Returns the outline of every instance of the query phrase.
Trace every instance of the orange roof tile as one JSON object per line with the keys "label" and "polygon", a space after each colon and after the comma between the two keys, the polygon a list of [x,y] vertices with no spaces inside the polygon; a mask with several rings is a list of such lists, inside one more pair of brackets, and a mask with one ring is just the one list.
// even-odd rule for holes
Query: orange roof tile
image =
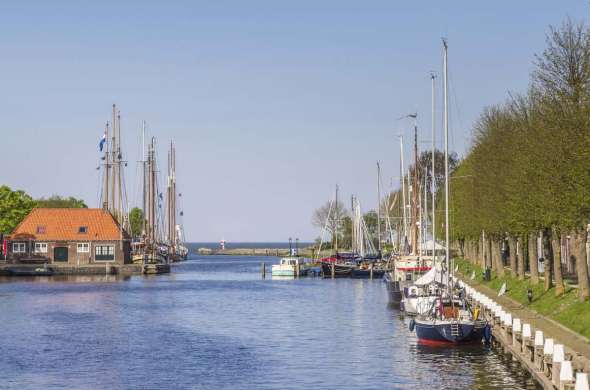
{"label": "orange roof tile", "polygon": [[[104,241],[119,240],[120,236],[119,225],[113,216],[109,212],[102,209],[68,208],[35,208],[29,214],[15,229],[12,234],[12,239],[25,238],[34,240],[61,241]],[[80,233],[80,227],[87,227],[87,233]],[[127,240],[130,236],[123,230],[123,238]]]}

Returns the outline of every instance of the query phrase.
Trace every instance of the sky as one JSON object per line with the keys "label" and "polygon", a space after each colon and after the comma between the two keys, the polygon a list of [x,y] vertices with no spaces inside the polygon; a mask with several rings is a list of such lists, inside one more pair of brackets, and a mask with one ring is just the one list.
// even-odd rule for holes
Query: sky
{"label": "sky", "polygon": [[[567,16],[583,21],[590,10],[588,1],[349,1],[345,0],[251,1],[53,1],[1,1],[0,11],[0,183],[41,198],[56,194],[83,198],[91,208],[99,205],[98,143],[114,102],[120,110],[129,204],[139,202],[137,166],[140,155],[141,121],[146,120],[149,133],[157,138],[161,167],[165,166],[166,146],[171,140],[177,144],[177,175],[185,231],[189,241],[285,241],[290,237],[311,240],[321,234],[310,222],[313,210],[333,198],[336,183],[344,200],[357,195],[364,210],[376,208],[376,161],[381,161],[384,192],[399,185],[399,136],[403,135],[406,145],[405,161],[410,160],[411,121],[397,119],[410,113],[418,112],[419,148],[429,148],[431,123],[431,71],[442,73],[442,36],[449,42],[450,148],[463,156],[469,148],[472,124],[486,106],[503,102],[510,92],[525,92],[536,54],[543,51],[549,26],[559,26]],[[441,79],[437,77],[437,144],[441,147]]]}

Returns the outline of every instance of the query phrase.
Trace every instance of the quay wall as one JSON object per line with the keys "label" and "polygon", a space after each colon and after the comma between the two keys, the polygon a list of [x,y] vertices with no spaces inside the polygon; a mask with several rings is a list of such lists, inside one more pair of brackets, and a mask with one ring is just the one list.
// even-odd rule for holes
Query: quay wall
{"label": "quay wall", "polygon": [[459,282],[465,290],[467,297],[473,306],[477,308],[490,325],[492,330],[492,345],[519,362],[544,389],[554,389],[589,390],[588,373],[590,373],[590,344],[587,339],[554,322],[547,322],[537,313],[532,312],[505,297],[498,296],[484,286],[472,285],[463,280]]}

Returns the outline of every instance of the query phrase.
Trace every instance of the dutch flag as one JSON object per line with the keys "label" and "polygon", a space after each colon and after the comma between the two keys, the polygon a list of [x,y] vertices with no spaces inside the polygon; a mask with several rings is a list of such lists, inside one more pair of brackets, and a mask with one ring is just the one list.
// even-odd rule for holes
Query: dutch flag
{"label": "dutch flag", "polygon": [[99,143],[99,149],[101,153],[103,150],[104,144],[106,141],[106,132],[104,132],[102,137]]}

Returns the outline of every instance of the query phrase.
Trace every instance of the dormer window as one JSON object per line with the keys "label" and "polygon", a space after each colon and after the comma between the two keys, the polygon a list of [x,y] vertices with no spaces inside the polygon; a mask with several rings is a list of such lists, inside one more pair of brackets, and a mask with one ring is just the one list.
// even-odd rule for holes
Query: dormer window
{"label": "dormer window", "polygon": [[43,225],[38,225],[36,230],[36,234],[45,234],[46,232],[46,227]]}
{"label": "dormer window", "polygon": [[86,234],[88,231],[88,227],[86,226],[80,226],[78,232],[80,234]]}

